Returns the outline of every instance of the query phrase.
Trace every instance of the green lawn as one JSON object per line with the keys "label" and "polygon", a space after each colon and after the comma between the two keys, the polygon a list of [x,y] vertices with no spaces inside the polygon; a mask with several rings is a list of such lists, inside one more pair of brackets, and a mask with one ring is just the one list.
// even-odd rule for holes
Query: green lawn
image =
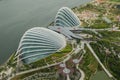
{"label": "green lawn", "polygon": [[110,79],[104,71],[100,71],[96,72],[96,74],[91,76],[91,79],[89,80],[113,80],[111,79]]}
{"label": "green lawn", "polygon": [[[120,68],[120,58],[119,58],[115,55],[113,53],[111,47],[113,47],[113,51],[114,50],[116,54],[120,52],[120,46],[113,44],[109,41],[107,40],[101,40],[96,43],[98,44],[94,43],[91,43],[91,45],[94,50],[101,61],[107,68],[112,74],[116,79],[120,80],[119,74],[120,76],[120,70],[119,72]],[[104,48],[105,46],[108,50],[109,48],[110,54],[106,55],[106,53]]]}
{"label": "green lawn", "polygon": [[55,57],[59,58],[64,56],[70,52],[72,51],[72,47],[71,44],[67,44],[65,48],[58,52],[54,53],[51,55],[45,58],[47,59],[48,58]]}
{"label": "green lawn", "polygon": [[98,67],[98,62],[97,61],[87,47],[86,48],[86,52],[83,59],[82,63],[79,65],[82,70],[84,71],[86,76],[85,75],[85,80],[89,80],[91,76],[91,75],[95,73]]}
{"label": "green lawn", "polygon": [[64,56],[70,52],[72,51],[72,47],[71,44],[67,44],[65,48],[58,52],[52,54],[47,57],[46,57],[43,59],[41,59],[35,62],[31,63],[31,64],[34,68],[44,66],[46,65],[46,62],[50,64],[54,63],[53,59],[54,60],[56,60]]}

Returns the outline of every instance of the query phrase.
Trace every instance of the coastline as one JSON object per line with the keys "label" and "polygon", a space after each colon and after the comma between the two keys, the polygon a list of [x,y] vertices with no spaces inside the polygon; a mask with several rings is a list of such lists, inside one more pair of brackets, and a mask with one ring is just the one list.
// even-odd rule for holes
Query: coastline
{"label": "coastline", "polygon": [[[0,54],[5,56],[8,56],[8,58],[7,59],[2,59],[0,60],[1,62],[0,62],[0,66],[5,64],[11,56],[12,54],[11,53],[15,52],[15,50],[14,51],[11,49],[10,54],[11,54],[10,56],[6,55],[9,54],[7,51],[6,54]],[[73,6],[74,5],[74,7],[72,7],[72,10],[74,7],[80,7],[81,5],[84,5],[92,1],[92,0],[91,1],[89,0],[88,1],[86,0],[86,3],[84,4],[83,3],[80,3],[80,5],[77,4],[77,6],[73,4],[70,4],[70,6]],[[46,24],[47,27],[54,20],[50,19]],[[18,42],[19,40],[17,40],[17,45],[18,45]],[[16,43],[14,43],[14,45],[13,46],[16,45]],[[21,33],[22,31],[21,32],[20,31],[18,33]],[[5,53],[5,52],[1,52],[1,53]],[[13,47],[14,49],[15,47]],[[85,1],[84,1],[85,2]],[[16,41],[15,42],[16,42]],[[5,51],[5,50],[4,50]]]}

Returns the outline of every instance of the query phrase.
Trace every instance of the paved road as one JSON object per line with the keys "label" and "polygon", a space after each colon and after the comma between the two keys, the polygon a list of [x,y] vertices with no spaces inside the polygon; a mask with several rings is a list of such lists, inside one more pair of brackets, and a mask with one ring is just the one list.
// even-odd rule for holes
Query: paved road
{"label": "paved road", "polygon": [[69,74],[67,74],[67,80],[70,80]]}
{"label": "paved road", "polygon": [[[81,74],[81,76],[79,80],[84,80],[85,76],[85,74],[81,68],[80,70],[79,66],[78,68],[79,64],[76,64],[76,68],[78,69]],[[84,49],[84,45],[85,43],[86,42],[82,41],[81,42],[80,50]],[[84,51],[82,55],[79,59],[78,58],[79,62],[80,62],[84,56],[82,56],[86,53]]]}
{"label": "paved road", "polygon": [[93,55],[101,66],[106,73],[110,78],[113,78],[113,76],[105,67],[97,56],[92,48],[88,42],[86,42],[87,47],[89,48]]}
{"label": "paved road", "polygon": [[47,68],[60,64],[62,62],[58,62],[60,63],[57,63],[45,66],[42,67],[29,70],[18,73],[14,76],[9,78],[8,80],[10,80],[16,76],[17,76],[28,73],[42,69]]}
{"label": "paved road", "polygon": [[96,29],[84,28],[78,28],[78,30],[83,30],[90,31],[88,30],[95,31],[120,31],[119,28],[120,27],[116,27],[112,28],[108,28],[100,29]]}
{"label": "paved road", "polygon": [[[73,50],[67,55],[67,58],[64,59],[63,61],[57,63],[51,64],[49,65],[33,69],[27,71],[21,72],[16,74],[16,77],[17,75],[21,75],[26,73],[30,73],[30,72],[36,71],[41,69],[48,68],[52,66],[54,66],[64,62],[64,63],[67,61],[71,58],[71,55],[75,52]],[[90,49],[91,52],[93,53],[94,56],[107,74],[109,77],[113,77],[110,72],[106,69],[93,50],[92,47],[91,47],[88,42],[84,42],[82,43],[82,48],[83,48],[83,44],[86,43],[87,47]],[[82,75],[83,75],[80,80],[82,80],[85,76],[84,72],[81,69],[79,69]],[[10,80],[11,78],[9,79]],[[71,52],[73,52],[71,53]],[[76,49],[77,50],[77,49]],[[81,59],[80,59],[81,60]],[[13,78],[13,77],[12,78]]]}
{"label": "paved road", "polygon": [[74,48],[70,53],[66,55],[68,57],[63,60],[63,61],[56,63],[45,66],[33,69],[25,71],[18,73],[14,76],[9,78],[8,80],[9,80],[15,77],[16,76],[28,73],[42,69],[51,67],[59,64],[67,61],[71,58],[71,56],[74,52]]}

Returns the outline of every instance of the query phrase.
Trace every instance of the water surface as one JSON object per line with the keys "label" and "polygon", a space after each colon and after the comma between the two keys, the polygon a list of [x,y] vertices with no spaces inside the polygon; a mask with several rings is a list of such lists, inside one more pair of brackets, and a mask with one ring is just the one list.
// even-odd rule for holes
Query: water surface
{"label": "water surface", "polygon": [[45,27],[51,22],[53,21],[58,9],[62,7],[62,6],[66,6],[71,8],[79,5],[84,4],[92,0],[0,0],[0,64],[5,62],[9,57],[11,54],[15,52],[17,48],[21,37],[25,31],[31,28],[36,26]]}

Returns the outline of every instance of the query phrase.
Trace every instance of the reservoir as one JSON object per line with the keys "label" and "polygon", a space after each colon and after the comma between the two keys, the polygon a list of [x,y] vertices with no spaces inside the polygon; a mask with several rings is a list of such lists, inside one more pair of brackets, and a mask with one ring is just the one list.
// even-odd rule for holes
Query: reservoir
{"label": "reservoir", "polygon": [[64,6],[70,7],[71,8],[83,4],[87,3],[92,0],[0,0],[0,64],[4,63],[10,56],[11,54],[16,52],[21,36],[23,35],[25,31],[33,27],[46,27],[53,21],[58,10],[60,8]]}

